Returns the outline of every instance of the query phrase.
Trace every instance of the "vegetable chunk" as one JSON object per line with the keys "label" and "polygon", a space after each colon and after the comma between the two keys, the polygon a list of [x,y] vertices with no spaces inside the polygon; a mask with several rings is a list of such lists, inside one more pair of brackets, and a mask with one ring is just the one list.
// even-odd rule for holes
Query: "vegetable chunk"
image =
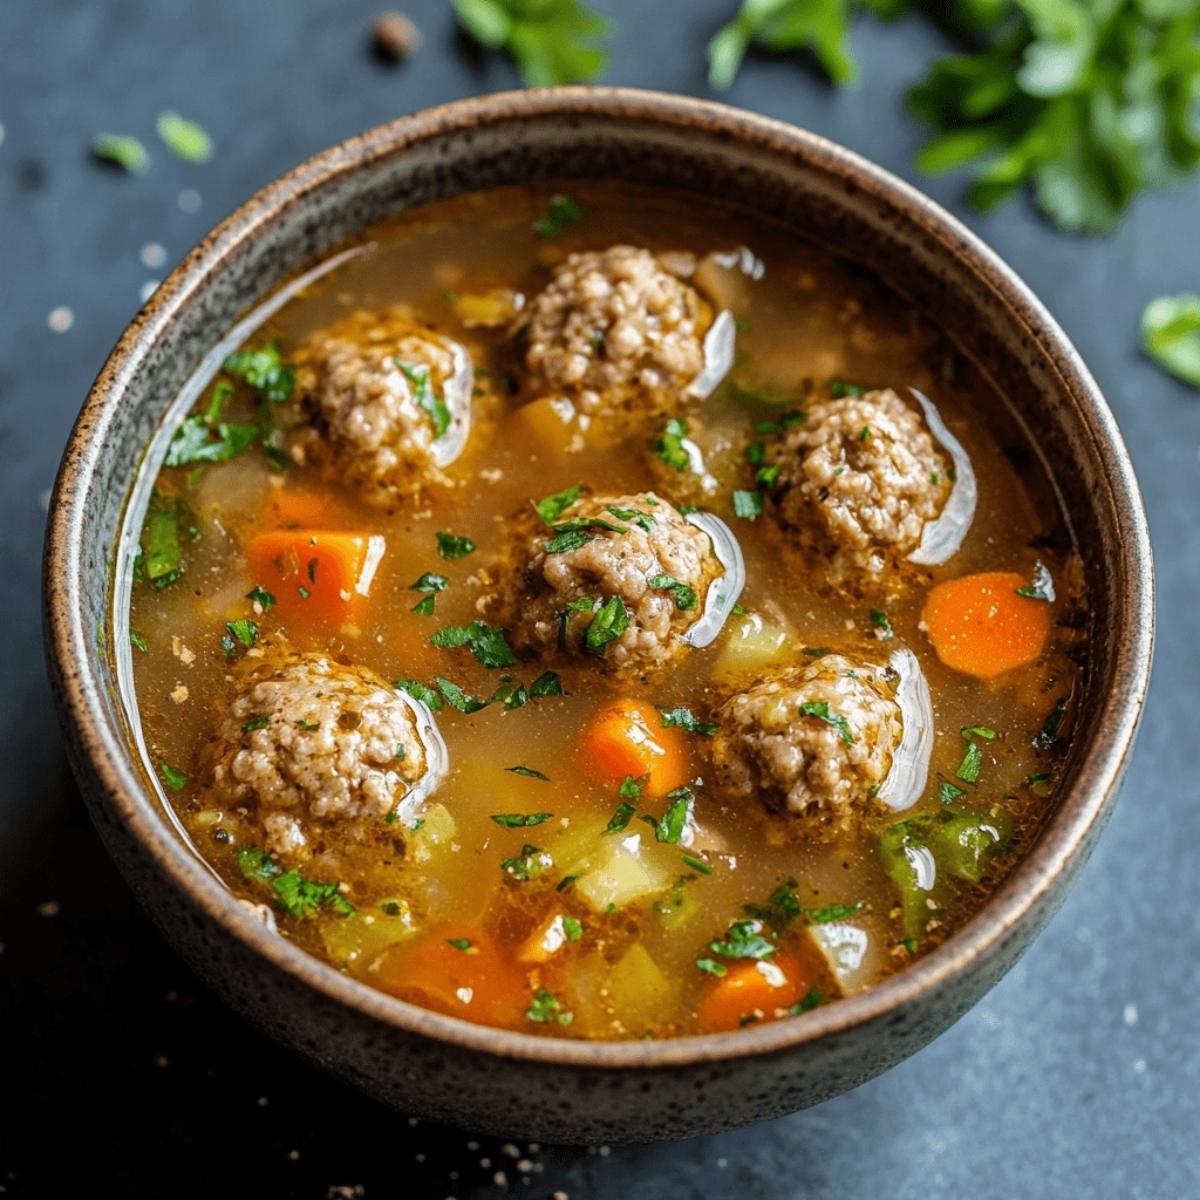
{"label": "vegetable chunk", "polygon": [[363,612],[369,590],[385,548],[384,536],[309,529],[264,532],[253,536],[248,549],[248,566],[257,584],[276,595],[280,617],[287,623],[317,625],[357,619]]}
{"label": "vegetable chunk", "polygon": [[686,737],[678,729],[666,727],[653,706],[634,699],[622,699],[606,707],[598,713],[585,733],[580,748],[580,758],[585,770],[595,778],[619,783],[627,777],[646,779],[645,788],[650,795],[661,795],[686,783],[689,777],[689,762]]}
{"label": "vegetable chunk", "polygon": [[991,679],[1031,662],[1040,655],[1049,632],[1049,605],[1045,600],[1033,599],[1019,593],[1028,583],[1021,575],[1007,572],[984,572],[941,583],[930,591],[922,617],[938,657],[950,668],[983,679]]}

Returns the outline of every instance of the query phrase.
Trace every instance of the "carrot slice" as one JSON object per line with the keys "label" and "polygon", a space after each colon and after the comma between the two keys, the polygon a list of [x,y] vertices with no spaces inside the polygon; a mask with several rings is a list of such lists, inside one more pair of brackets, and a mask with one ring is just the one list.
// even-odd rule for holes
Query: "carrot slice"
{"label": "carrot slice", "polygon": [[278,613],[285,621],[309,625],[343,622],[360,618],[372,581],[385,547],[383,536],[311,529],[262,532],[252,537],[248,549],[248,567],[256,585],[264,588],[276,597]]}
{"label": "carrot slice", "polygon": [[326,494],[285,489],[268,492],[263,509],[263,523],[273,528],[286,529],[324,529],[349,523],[349,513],[341,503]]}
{"label": "carrot slice", "polygon": [[785,952],[778,952],[768,960],[739,962],[728,966],[726,974],[711,983],[697,1006],[697,1016],[702,1032],[714,1032],[736,1029],[751,1022],[775,1019],[777,1010],[788,1008],[809,991],[810,984],[799,961]]}
{"label": "carrot slice", "polygon": [[472,925],[448,923],[433,928],[419,938],[394,945],[371,967],[372,979],[382,990],[432,1009],[486,1025],[514,1027],[522,1023],[522,1017],[532,994],[523,974],[493,940]]}
{"label": "carrot slice", "polygon": [[979,678],[990,679],[1036,659],[1042,650],[1049,632],[1049,603],[1016,594],[1028,582],[1022,576],[1007,572],[988,572],[968,576],[938,584],[928,594],[922,619],[938,657],[950,668]]}
{"label": "carrot slice", "polygon": [[651,794],[663,794],[686,783],[690,775],[686,738],[678,729],[664,727],[655,706],[633,699],[621,699],[598,712],[585,732],[580,744],[580,759],[585,770],[594,778],[620,783],[627,775],[637,779],[647,776],[646,787]]}

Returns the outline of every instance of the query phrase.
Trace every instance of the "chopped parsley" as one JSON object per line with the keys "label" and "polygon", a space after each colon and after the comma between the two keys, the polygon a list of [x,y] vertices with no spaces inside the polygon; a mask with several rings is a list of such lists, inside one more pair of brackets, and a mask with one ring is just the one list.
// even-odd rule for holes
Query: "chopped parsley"
{"label": "chopped parsley", "polygon": [[155,125],[158,136],[172,153],[188,162],[201,163],[209,160],[213,152],[213,142],[206,130],[197,123],[184,118],[177,113],[169,110],[159,114]]}
{"label": "chopped parsley", "polygon": [[615,809],[604,831],[606,833],[622,832],[627,828],[635,811],[635,805],[623,800]]}
{"label": "chopped parsley", "polygon": [[684,854],[680,857],[685,865],[701,874],[707,875],[713,873],[713,868],[702,860],[695,856],[688,854]]}
{"label": "chopped parsley", "polygon": [[492,814],[490,818],[493,822],[506,828],[524,828],[539,825],[550,819],[554,814],[547,812],[538,812],[530,814],[506,813]]}
{"label": "chopped parsley", "polygon": [[414,679],[397,679],[393,681],[393,686],[406,692],[413,698],[422,702],[435,712],[440,710],[444,704],[442,698],[437,690]]}
{"label": "chopped parsley", "polygon": [[529,694],[533,697],[541,697],[562,694],[562,686],[561,679],[554,671],[546,671],[533,681],[529,688]]}
{"label": "chopped parsley", "polygon": [[533,230],[539,237],[546,238],[554,237],[570,226],[579,222],[584,216],[584,211],[578,200],[572,195],[565,193],[558,193],[550,197],[545,214],[533,222]]}
{"label": "chopped parsley", "polygon": [[273,403],[280,404],[291,397],[295,384],[294,370],[283,362],[278,343],[269,343],[259,349],[244,349],[227,357],[222,366],[227,373],[241,379]]}
{"label": "chopped parsley", "polygon": [[647,533],[652,531],[654,523],[654,517],[638,509],[632,508],[624,508],[613,505],[607,505],[606,511],[621,520],[634,524]]}
{"label": "chopped parsley", "polygon": [[565,1009],[559,999],[545,988],[539,988],[535,994],[525,1015],[528,1020],[539,1023],[554,1022],[565,1026],[573,1020],[573,1013]]}
{"label": "chopped parsley", "polygon": [[861,903],[840,904],[814,908],[802,908],[803,915],[812,924],[824,924],[842,921],[846,920],[858,914],[863,907]]}
{"label": "chopped parsley", "polygon": [[429,616],[435,614],[436,602],[436,595],[431,593],[424,596],[415,604],[411,607],[410,611],[415,614],[423,616]]}
{"label": "chopped parsley", "polygon": [[553,865],[552,857],[535,845],[526,843],[518,856],[503,860],[500,865],[502,870],[514,879],[523,882],[534,878]]}
{"label": "chopped parsley", "polygon": [[997,736],[994,730],[981,726],[962,728],[961,734],[966,744],[964,755],[955,773],[957,778],[968,783],[975,784],[979,780],[982,764],[982,752],[975,738],[992,741]]}
{"label": "chopped parsley", "polygon": [[517,765],[504,769],[507,771],[521,776],[549,782],[549,776],[538,770],[522,765]]}
{"label": "chopped parsley", "polygon": [[593,539],[593,535],[581,529],[573,528],[559,533],[544,543],[544,549],[546,553],[551,554],[567,553],[580,548]]}
{"label": "chopped parsley", "polygon": [[459,952],[470,955],[475,955],[479,953],[478,949],[472,942],[470,938],[464,937],[447,938],[445,943]]}
{"label": "chopped parsley", "polygon": [[449,410],[442,396],[435,391],[429,367],[422,363],[410,363],[395,359],[397,365],[413,389],[413,398],[417,404],[430,418],[434,428],[434,440],[441,439],[448,431],[452,422]]}
{"label": "chopped parsley", "polygon": [[454,560],[467,556],[476,550],[476,543],[467,537],[441,531],[437,531],[436,536],[438,550],[440,557],[446,560]]}
{"label": "chopped parsley", "polygon": [[669,709],[659,709],[660,718],[664,727],[678,727],[688,733],[703,736],[712,736],[719,728],[719,724],[712,722],[701,722],[688,707],[677,706]]}
{"label": "chopped parsley", "polygon": [[667,798],[671,803],[655,826],[656,838],[659,842],[667,844],[678,844],[692,812],[695,796],[691,788],[684,785],[667,793]]}
{"label": "chopped parsley", "polygon": [[149,649],[148,643],[142,634],[138,631],[131,628],[129,635],[130,644],[143,653],[147,653]]}
{"label": "chopped parsley", "polygon": [[492,627],[478,619],[465,626],[448,626],[433,634],[429,640],[431,644],[440,648],[457,648],[466,646],[477,661],[486,668],[493,669],[514,665],[517,660],[508,644],[503,630]]}
{"label": "chopped parsley", "polygon": [[454,709],[465,714],[470,714],[480,711],[488,706],[490,700],[483,700],[468,693],[458,685],[445,677],[437,676],[435,681],[440,697]]}
{"label": "chopped parsley", "polygon": [[814,658],[820,658],[832,653],[831,647],[821,646],[804,647],[801,652],[806,656]]}
{"label": "chopped parsley", "polygon": [[584,928],[582,921],[575,917],[567,915],[564,915],[561,919],[563,930],[568,941],[575,942],[580,940],[583,936]]}
{"label": "chopped parsley", "polygon": [[301,718],[295,722],[296,726],[303,731],[308,732],[314,732],[320,728],[320,722],[315,722],[305,718]]}
{"label": "chopped parsley", "polygon": [[895,635],[887,613],[879,609],[870,609],[869,617],[872,627],[879,632],[880,636],[885,639]]}
{"label": "chopped parsley", "polygon": [[253,423],[210,423],[206,415],[192,414],[187,417],[172,436],[164,462],[167,467],[177,467],[191,464],[224,462],[234,458],[252,445],[259,433],[259,427]]}
{"label": "chopped parsley", "polygon": [[444,590],[450,582],[446,576],[431,572],[424,572],[413,584],[409,585],[408,590],[432,594]]}
{"label": "chopped parsley", "polygon": [[174,791],[181,791],[187,785],[187,775],[173,767],[165,761],[160,761],[158,765],[159,773],[163,782]]}
{"label": "chopped parsley", "polygon": [[739,959],[765,960],[775,954],[778,948],[776,944],[763,934],[763,922],[753,918],[743,918],[732,922],[723,938],[716,939],[709,943],[709,948],[714,954],[724,958]]}
{"label": "chopped parsley", "polygon": [[961,788],[947,780],[943,780],[939,782],[938,795],[939,801],[944,804],[950,804],[963,797],[966,793],[965,789]]}
{"label": "chopped parsley", "polygon": [[139,174],[145,171],[149,164],[149,155],[141,141],[134,136],[105,133],[101,133],[94,136],[91,142],[91,152],[99,160],[113,164],[132,174]]}
{"label": "chopped parsley", "polygon": [[342,894],[340,886],[337,882],[321,883],[308,880],[295,870],[283,871],[264,850],[246,847],[234,851],[235,860],[245,876],[249,879],[261,882],[269,882],[274,893],[276,904],[291,916],[301,918],[310,916],[321,908],[328,908],[345,916],[351,915],[357,910]]}
{"label": "chopped parsley", "polygon": [[696,964],[697,968],[704,972],[712,975],[716,977],[722,977],[727,974],[727,969],[724,965],[709,957],[705,956],[696,960]]}
{"label": "chopped parsley", "polygon": [[674,576],[666,573],[660,573],[648,579],[648,585],[651,589],[671,591],[677,608],[682,611],[691,611],[697,607],[698,599],[696,592],[690,587],[677,580]]}
{"label": "chopped parsley", "polygon": [[834,379],[829,382],[828,389],[830,396],[835,399],[855,397],[862,397],[869,389],[864,386],[839,379]]}
{"label": "chopped parsley", "polygon": [[801,999],[790,1006],[787,1011],[789,1015],[796,1016],[814,1009],[827,1001],[827,997],[816,988],[812,988]]}
{"label": "chopped parsley", "polygon": [[574,484],[560,491],[535,502],[534,507],[542,521],[548,526],[553,527],[564,512],[578,501],[582,491],[582,485]]}
{"label": "chopped parsley", "polygon": [[833,711],[826,700],[802,702],[799,707],[802,715],[820,720],[838,729],[842,742],[847,745],[854,745],[855,739],[845,717]]}
{"label": "chopped parsley", "polygon": [[264,715],[254,715],[247,719],[242,726],[243,732],[249,733],[267,727],[270,722],[270,718]]}
{"label": "chopped parsley", "polygon": [[1052,603],[1056,598],[1054,585],[1052,576],[1049,570],[1039,559],[1035,563],[1030,584],[1014,589],[1016,594],[1034,600]]}
{"label": "chopped parsley", "polygon": [[250,591],[246,594],[245,598],[257,604],[265,612],[277,603],[276,597],[270,592],[257,585]]}
{"label": "chopped parsley", "polygon": [[683,443],[690,431],[687,422],[680,418],[669,418],[665,424],[655,443],[655,453],[664,462],[677,471],[683,471],[689,466],[690,458]]}
{"label": "chopped parsley", "polygon": [[735,515],[741,518],[754,519],[764,512],[764,496],[762,492],[757,490],[735,489],[732,493],[732,504]]}
{"label": "chopped parsley", "polygon": [[608,598],[592,618],[584,634],[584,646],[590,653],[603,654],[607,646],[621,637],[629,627],[630,617],[621,596],[614,594]]}
{"label": "chopped parsley", "polygon": [[254,621],[245,618],[228,621],[225,625],[225,632],[221,638],[221,645],[227,657],[232,657],[237,650],[239,644],[246,649],[252,647],[257,643],[258,633],[258,627]]}
{"label": "chopped parsley", "polygon": [[1058,699],[1053,708],[1044,720],[1040,729],[1032,739],[1032,745],[1038,750],[1050,750],[1058,743],[1058,733],[1065,715],[1067,706],[1067,698]]}
{"label": "chopped parsley", "polygon": [[168,507],[160,502],[152,503],[148,511],[142,533],[142,553],[140,557],[142,574],[157,590],[161,590],[178,581],[183,576],[184,562],[179,527],[179,511],[174,505]]}

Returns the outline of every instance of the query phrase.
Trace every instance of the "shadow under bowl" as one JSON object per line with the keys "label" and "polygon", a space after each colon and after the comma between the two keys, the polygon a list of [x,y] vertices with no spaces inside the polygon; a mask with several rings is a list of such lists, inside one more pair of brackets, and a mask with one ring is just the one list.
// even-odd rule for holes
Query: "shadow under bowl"
{"label": "shadow under bowl", "polygon": [[[651,92],[603,88],[567,88],[494,95],[415,114],[351,139],[305,162],[254,196],[199,244],[160,287],[126,331],[94,384],[70,438],[53,498],[45,564],[46,650],[69,753],[97,827],[126,878],[171,943],[216,990],[275,1037],[388,1104],[429,1118],[517,1138],[591,1143],[686,1137],[786,1113],[848,1090],[913,1053],[968,1010],[1010,967],[1061,902],[1111,811],[1144,700],[1153,641],[1152,562],[1146,523],[1131,467],[1111,412],[1065,335],[1013,272],[958,222],[912,188],[842,148],[792,126],[719,105]],[[1030,850],[976,916],[938,948],[879,986],[804,1016],[727,1034],[653,1042],[598,1043],[546,1038],[477,1026],[410,1005],[360,984],[261,926],[196,859],[173,830],[139,757],[113,654],[115,619],[112,571],[125,507],[144,452],[182,386],[233,323],[285,278],[376,221],[428,201],[495,185],[568,178],[613,178],[675,187],[731,201],[791,226],[866,267],[924,311],[987,371],[1041,452],[1083,552],[1092,623],[1086,679],[1057,806]]]}

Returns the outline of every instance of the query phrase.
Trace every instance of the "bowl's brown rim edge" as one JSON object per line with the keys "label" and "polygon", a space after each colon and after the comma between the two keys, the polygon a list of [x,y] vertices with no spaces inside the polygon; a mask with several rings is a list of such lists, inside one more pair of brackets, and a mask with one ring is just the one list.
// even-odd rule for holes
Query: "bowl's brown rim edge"
{"label": "bowl's brown rim edge", "polygon": [[[51,501],[43,579],[48,660],[68,738],[75,731],[106,798],[161,871],[206,914],[280,970],[375,1021],[475,1052],[560,1067],[625,1068],[678,1067],[780,1052],[876,1021],[946,984],[1030,916],[1052,906],[1055,882],[1087,848],[1111,806],[1133,744],[1147,688],[1154,638],[1154,583],[1149,531],[1132,466],[1108,404],[1067,337],[1018,276],[975,235],[937,204],[899,178],[820,136],[776,120],[713,102],[628,87],[568,87],[497,93],[424,110],[371,129],[313,156],[255,193],[192,249],[128,325],[97,377],[71,432]],[[86,552],[82,539],[84,512],[97,461],[90,439],[110,418],[129,379],[173,317],[204,285],[204,277],[276,216],[334,178],[417,143],[493,123],[571,117],[632,120],[719,133],[776,154],[802,156],[808,164],[886,201],[974,268],[1053,363],[1065,388],[1080,402],[1109,491],[1120,549],[1115,666],[1091,749],[1034,846],[975,917],[928,955],[864,993],[812,1011],[801,1021],[774,1022],[746,1030],[657,1041],[595,1042],[545,1038],[482,1026],[420,1008],[359,983],[261,926],[189,853],[155,812],[122,745],[113,746],[96,698],[102,688],[81,600]]]}

